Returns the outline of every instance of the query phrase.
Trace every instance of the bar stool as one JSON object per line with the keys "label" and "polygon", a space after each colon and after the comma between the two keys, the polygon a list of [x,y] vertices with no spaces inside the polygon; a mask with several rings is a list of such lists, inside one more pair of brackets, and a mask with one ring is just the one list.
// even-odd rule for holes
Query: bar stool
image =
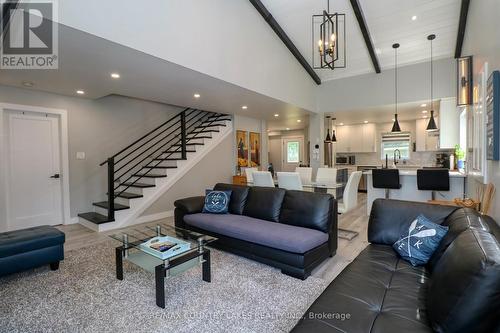
{"label": "bar stool", "polygon": [[372,169],[372,180],[374,188],[378,188],[385,189],[385,198],[389,200],[389,193],[390,189],[401,189],[401,186],[399,176],[399,169]]}
{"label": "bar stool", "polygon": [[432,191],[432,200],[435,200],[436,191],[450,191],[450,183],[449,170],[445,168],[427,168],[423,169],[417,169],[417,184],[418,190]]}

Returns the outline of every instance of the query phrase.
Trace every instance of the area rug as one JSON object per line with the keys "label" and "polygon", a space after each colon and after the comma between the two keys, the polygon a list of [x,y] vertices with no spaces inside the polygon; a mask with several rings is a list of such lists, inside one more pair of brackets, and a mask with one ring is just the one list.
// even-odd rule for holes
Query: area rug
{"label": "area rug", "polygon": [[212,283],[203,282],[201,278],[201,267],[197,267],[166,281],[166,309],[155,306],[154,275],[128,263],[124,263],[124,280],[120,281],[115,278],[114,248],[117,244],[111,240],[100,244],[68,252],[58,271],[52,271],[44,267],[0,278],[0,332],[177,332],[288,332],[312,303],[326,287],[328,282],[314,277],[303,281],[284,275],[277,269],[238,256],[212,249]]}

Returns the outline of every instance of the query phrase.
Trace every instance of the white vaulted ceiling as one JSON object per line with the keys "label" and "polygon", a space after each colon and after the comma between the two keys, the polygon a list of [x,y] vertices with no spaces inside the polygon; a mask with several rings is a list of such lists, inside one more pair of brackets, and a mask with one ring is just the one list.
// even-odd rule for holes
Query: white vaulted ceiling
{"label": "white vaulted ceiling", "polygon": [[[458,29],[460,6],[461,0],[359,0],[375,49],[379,52],[378,57],[382,70],[394,67],[394,52],[391,45],[396,42],[401,44],[398,54],[398,63],[402,65],[428,61],[430,56],[430,44],[426,37],[432,33],[437,35],[434,45],[434,55],[436,59],[453,57]],[[312,46],[311,15],[321,13],[327,6],[327,0],[261,0],[291,39],[305,58],[311,63]],[[323,81],[374,72],[373,66],[349,0],[330,0],[330,6],[331,12],[346,13],[347,68],[331,70],[316,70]],[[412,20],[413,15],[417,16],[417,20]]]}

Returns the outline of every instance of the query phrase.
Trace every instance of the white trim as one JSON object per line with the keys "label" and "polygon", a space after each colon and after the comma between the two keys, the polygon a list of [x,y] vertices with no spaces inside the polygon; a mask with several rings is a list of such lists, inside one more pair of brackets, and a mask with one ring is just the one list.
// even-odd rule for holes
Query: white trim
{"label": "white trim", "polygon": [[[42,107],[27,105],[4,103],[0,103],[0,127],[3,131],[3,122],[4,110],[10,110],[50,114],[58,115],[60,117],[61,161],[61,170],[63,210],[63,214],[64,224],[69,224],[73,223],[70,214],[70,203],[69,180],[69,159],[68,136],[68,123],[67,110],[61,109]],[[4,137],[0,135],[0,160],[5,161],[6,157],[3,150],[4,142]],[[0,176],[6,183],[7,180],[5,172],[3,172]],[[5,215],[5,220],[8,224],[7,217]]]}
{"label": "white trim", "polygon": [[168,210],[170,211],[166,211],[158,213],[148,215],[144,215],[136,219],[136,224],[151,222],[162,219],[169,218],[174,216],[174,210]]}

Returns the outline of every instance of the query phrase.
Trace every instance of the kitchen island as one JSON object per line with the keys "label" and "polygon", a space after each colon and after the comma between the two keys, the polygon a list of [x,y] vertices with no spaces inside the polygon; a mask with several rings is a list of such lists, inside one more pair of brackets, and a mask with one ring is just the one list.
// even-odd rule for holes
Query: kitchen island
{"label": "kitchen island", "polygon": [[[410,170],[404,169],[399,169],[401,188],[400,190],[391,189],[389,198],[400,200],[425,202],[432,199],[432,191],[419,191],[417,185],[417,170],[415,169]],[[436,192],[436,200],[452,200],[455,198],[463,198],[465,190],[465,174],[455,171],[450,171],[450,191]],[[372,171],[371,170],[363,173],[367,175],[367,214],[370,214],[373,201],[379,198],[385,198],[385,189],[373,188]]]}

